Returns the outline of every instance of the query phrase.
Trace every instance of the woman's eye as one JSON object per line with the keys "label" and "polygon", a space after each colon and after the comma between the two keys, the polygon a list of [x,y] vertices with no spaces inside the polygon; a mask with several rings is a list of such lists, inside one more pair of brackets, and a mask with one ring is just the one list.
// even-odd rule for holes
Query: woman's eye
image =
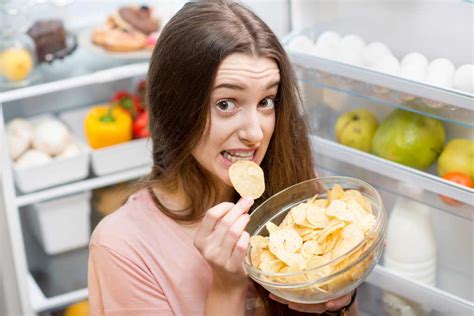
{"label": "woman's eye", "polygon": [[266,98],[260,101],[259,106],[259,107],[266,108],[274,108],[275,106],[275,98],[269,97]]}
{"label": "woman's eye", "polygon": [[225,112],[231,112],[235,110],[236,106],[234,101],[230,100],[220,100],[222,101],[218,101],[216,105],[219,110]]}

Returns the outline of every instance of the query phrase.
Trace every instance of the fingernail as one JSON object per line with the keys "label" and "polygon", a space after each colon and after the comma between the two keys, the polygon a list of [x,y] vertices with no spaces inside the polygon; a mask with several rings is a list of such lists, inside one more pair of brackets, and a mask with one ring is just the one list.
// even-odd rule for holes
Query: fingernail
{"label": "fingernail", "polygon": [[243,198],[245,207],[249,207],[253,205],[254,201],[251,197],[245,197]]}
{"label": "fingernail", "polygon": [[330,309],[335,307],[334,303],[332,302],[327,302],[326,305],[327,308]]}

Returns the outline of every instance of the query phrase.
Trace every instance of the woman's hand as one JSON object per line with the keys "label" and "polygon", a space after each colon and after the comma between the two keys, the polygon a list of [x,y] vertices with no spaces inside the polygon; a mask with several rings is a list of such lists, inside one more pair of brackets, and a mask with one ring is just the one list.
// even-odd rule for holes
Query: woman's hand
{"label": "woman's hand", "polygon": [[248,198],[242,198],[236,204],[224,202],[217,205],[208,210],[201,223],[195,236],[194,244],[211,267],[213,271],[213,285],[224,290],[238,287],[247,288],[247,276],[243,267],[243,263],[250,239],[249,234],[244,230],[251,217],[247,213],[254,200]]}
{"label": "woman's hand", "polygon": [[329,301],[324,303],[314,304],[304,304],[291,302],[276,296],[270,293],[270,298],[283,304],[287,304],[290,309],[296,310],[301,312],[312,313],[323,313],[327,311],[336,311],[348,305],[351,301],[351,294],[348,294],[337,299]]}

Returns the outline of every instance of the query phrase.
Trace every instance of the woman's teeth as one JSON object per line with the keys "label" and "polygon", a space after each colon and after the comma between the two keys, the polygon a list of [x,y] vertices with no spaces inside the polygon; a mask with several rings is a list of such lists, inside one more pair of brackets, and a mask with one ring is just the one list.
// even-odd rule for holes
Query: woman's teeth
{"label": "woman's teeth", "polygon": [[226,159],[231,161],[234,162],[241,160],[252,160],[253,156],[254,156],[254,152],[237,152],[231,153],[227,151],[224,151],[222,154]]}

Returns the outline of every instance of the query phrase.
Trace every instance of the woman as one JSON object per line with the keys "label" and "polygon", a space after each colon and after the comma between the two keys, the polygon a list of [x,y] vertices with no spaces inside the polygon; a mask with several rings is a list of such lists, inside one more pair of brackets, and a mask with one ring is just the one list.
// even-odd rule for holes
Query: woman
{"label": "woman", "polygon": [[[167,24],[152,55],[148,77],[151,139],[153,146],[153,169],[142,189],[131,196],[125,205],[102,221],[95,230],[90,243],[89,278],[90,302],[93,315],[287,315],[292,311],[320,313],[345,307],[351,300],[351,295],[323,304],[308,305],[291,303],[270,295],[248,279],[242,265],[250,236],[243,230],[249,220],[248,210],[279,191],[295,183],[315,177],[306,123],[303,118],[294,77],[287,56],[273,33],[258,17],[238,4],[221,1],[187,3]],[[264,169],[267,189],[262,197],[255,202],[248,198],[239,198],[229,181],[228,170],[233,161],[254,160]]]}

